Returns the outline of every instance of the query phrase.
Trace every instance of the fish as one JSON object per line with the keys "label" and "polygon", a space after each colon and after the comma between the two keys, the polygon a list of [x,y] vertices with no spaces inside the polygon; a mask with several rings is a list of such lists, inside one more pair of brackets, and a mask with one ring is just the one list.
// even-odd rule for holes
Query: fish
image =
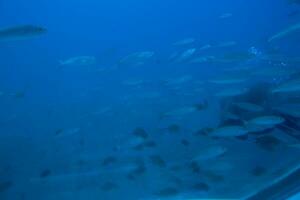
{"label": "fish", "polygon": [[159,168],[163,168],[166,167],[166,163],[160,155],[153,155],[149,156],[150,161],[156,166],[161,167]]}
{"label": "fish", "polygon": [[52,173],[52,171],[48,169],[43,170],[40,174],[40,178],[45,178],[51,175]]}
{"label": "fish", "polygon": [[224,13],[218,17],[221,19],[224,19],[232,17],[234,15],[231,13]]}
{"label": "fish", "polygon": [[96,58],[93,56],[80,56],[76,57],[68,58],[69,59],[59,61],[60,66],[87,66],[96,64]]}
{"label": "fish", "polygon": [[281,144],[280,140],[273,136],[267,135],[266,136],[258,137],[255,141],[256,144],[263,149],[269,151],[273,151]]}
{"label": "fish", "polygon": [[205,63],[212,62],[215,58],[215,56],[200,56],[202,57],[197,57],[191,60],[190,63],[198,64],[199,63]]}
{"label": "fish", "polygon": [[180,54],[180,55],[176,60],[177,62],[181,62],[186,61],[192,57],[196,51],[196,48],[191,48],[184,51],[184,52]]}
{"label": "fish", "polygon": [[132,133],[134,136],[139,137],[145,140],[146,139],[150,136],[148,134],[143,128],[137,127],[139,128],[134,129]]}
{"label": "fish", "polygon": [[221,48],[226,47],[230,47],[238,45],[237,44],[237,42],[235,41],[226,41],[228,42],[223,42],[216,45],[215,47]]}
{"label": "fish", "polygon": [[247,90],[246,88],[227,88],[229,89],[225,89],[215,94],[216,97],[230,97],[239,96],[244,94],[248,91]]}
{"label": "fish", "polygon": [[209,134],[210,136],[219,137],[233,137],[246,135],[248,132],[248,131],[245,127],[241,126],[223,126],[225,127],[220,127],[214,130],[210,133]]}
{"label": "fish", "polygon": [[196,163],[206,161],[211,159],[215,159],[223,155],[227,152],[227,148],[222,146],[216,145],[211,145],[206,147],[205,147],[201,149],[197,152],[197,155],[192,161]]}
{"label": "fish", "polygon": [[9,189],[13,186],[13,182],[11,181],[1,181],[0,184],[0,192],[3,192]]}
{"label": "fish", "polygon": [[272,36],[268,39],[268,42],[272,42],[272,41],[280,39],[286,37],[286,36],[295,32],[299,30],[300,30],[300,23],[296,23],[298,24],[295,24],[279,32]]}
{"label": "fish", "polygon": [[203,182],[199,182],[197,183],[192,186],[193,191],[194,190],[199,191],[203,191],[208,192],[210,190],[210,186],[207,184]]}
{"label": "fish", "polygon": [[162,114],[162,117],[179,117],[190,114],[197,111],[198,110],[197,107],[193,106],[186,106],[178,108],[177,108],[173,110],[171,110]]}
{"label": "fish", "polygon": [[252,103],[246,102],[238,102],[233,104],[238,107],[240,109],[241,109],[245,111],[252,112],[261,112],[265,109],[264,108],[258,105]]}
{"label": "fish", "polygon": [[101,165],[105,167],[111,165],[117,162],[117,158],[114,156],[109,156],[105,158],[104,158],[101,164],[103,164]]}
{"label": "fish", "polygon": [[153,58],[155,54],[153,51],[142,51],[140,52],[136,52],[128,55],[119,60],[118,65],[130,65],[137,66],[142,65],[146,62]]}
{"label": "fish", "polygon": [[271,115],[268,115],[264,116],[260,116],[252,119],[246,122],[247,124],[251,124],[264,126],[273,126],[278,125],[284,122],[285,120],[284,118],[280,116]]}
{"label": "fish", "polygon": [[250,172],[251,175],[258,177],[266,174],[267,173],[267,169],[265,167],[259,166],[257,166],[253,168]]}
{"label": "fish", "polygon": [[44,28],[39,26],[31,25],[20,25],[22,26],[17,26],[6,28],[4,28],[0,29],[0,41],[7,41],[22,40],[40,36],[46,33],[48,31]]}
{"label": "fish", "polygon": [[178,195],[180,193],[178,189],[174,187],[168,187],[164,188],[155,193],[157,197],[158,196],[162,198],[164,198]]}
{"label": "fish", "polygon": [[105,182],[101,187],[101,190],[106,191],[106,192],[111,191],[117,189],[118,189],[118,185],[116,183],[109,181]]}
{"label": "fish", "polygon": [[187,45],[191,44],[195,42],[195,39],[193,38],[185,38],[185,39],[177,41],[178,42],[173,43],[173,45],[178,46]]}
{"label": "fish", "polygon": [[300,90],[300,79],[295,79],[297,80],[292,80],[284,83],[271,90],[272,93],[278,93],[295,92],[299,92]]}
{"label": "fish", "polygon": [[299,118],[300,118],[300,104],[290,103],[288,104],[284,104],[277,107],[273,107],[273,111],[274,110],[282,114],[284,114],[292,117]]}
{"label": "fish", "polygon": [[242,83],[248,80],[249,78],[249,74],[248,76],[243,74],[243,75],[238,74],[236,75],[230,75],[224,76],[209,80],[209,82],[216,84],[222,84],[220,85],[231,84],[237,84]]}

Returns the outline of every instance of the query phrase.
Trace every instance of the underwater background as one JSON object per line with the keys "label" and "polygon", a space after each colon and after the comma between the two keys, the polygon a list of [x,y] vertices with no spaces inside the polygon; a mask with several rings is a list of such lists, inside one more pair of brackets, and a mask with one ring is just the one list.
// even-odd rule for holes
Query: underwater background
{"label": "underwater background", "polygon": [[107,200],[114,199],[142,200],[161,199],[244,199],[252,195],[299,167],[300,161],[300,53],[300,0],[256,0],[252,1],[224,0],[199,1],[195,0],[160,1],[116,0],[105,1],[87,0],[27,0],[1,0],[0,6],[0,199],[6,200],[99,199]]}

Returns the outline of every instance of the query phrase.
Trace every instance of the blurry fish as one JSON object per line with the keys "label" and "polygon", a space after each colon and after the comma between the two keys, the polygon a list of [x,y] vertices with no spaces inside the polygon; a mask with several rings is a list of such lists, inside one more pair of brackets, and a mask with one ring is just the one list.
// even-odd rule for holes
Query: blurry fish
{"label": "blurry fish", "polygon": [[167,129],[170,133],[176,133],[180,132],[181,128],[179,125],[175,124],[172,124],[168,126]]}
{"label": "blurry fish", "polygon": [[17,92],[13,93],[10,93],[9,95],[15,98],[20,99],[24,98],[25,96],[25,92]]}
{"label": "blurry fish", "polygon": [[294,17],[298,16],[300,13],[300,11],[298,10],[292,10],[294,11],[290,11],[287,16],[291,18]]}
{"label": "blurry fish", "polygon": [[47,31],[46,29],[38,26],[28,25],[24,25],[22,26],[18,26],[7,28],[0,29],[0,41],[19,40],[26,39],[39,36],[46,33]]}
{"label": "blurry fish", "polygon": [[103,164],[101,165],[105,167],[108,166],[117,162],[117,158],[114,156],[109,156],[105,158],[104,158],[101,164]]}
{"label": "blurry fish", "polygon": [[273,136],[271,136],[267,135],[267,136],[258,137],[255,142],[257,145],[265,150],[270,151],[274,151],[279,144],[280,146],[280,140]]}
{"label": "blurry fish", "polygon": [[222,48],[225,47],[231,47],[237,45],[237,42],[233,41],[226,41],[228,42],[224,42],[220,43],[214,47]]}
{"label": "blurry fish", "polygon": [[76,134],[80,132],[82,130],[79,128],[70,128],[72,129],[63,130],[59,130],[56,132],[56,136],[58,137],[67,136],[71,136]]}
{"label": "blurry fish", "polygon": [[213,47],[209,44],[201,46],[198,50],[202,51],[205,50],[212,48]]}
{"label": "blurry fish", "polygon": [[174,43],[173,44],[173,45],[178,46],[187,45],[191,44],[195,42],[195,39],[193,38],[187,38],[182,40],[181,40]]}
{"label": "blurry fish", "polygon": [[182,139],[181,142],[181,144],[185,146],[189,146],[190,144],[190,142],[188,140],[184,139]]}
{"label": "blurry fish", "polygon": [[165,188],[164,188],[155,193],[156,195],[162,198],[164,198],[178,195],[179,194],[179,190],[177,188],[171,187],[167,187]]}
{"label": "blurry fish", "polygon": [[202,162],[207,160],[214,159],[225,154],[227,152],[227,148],[226,148],[222,146],[215,145],[211,145],[201,149],[197,152],[197,156],[193,159],[193,162]]}
{"label": "blurry fish", "polygon": [[9,189],[13,186],[13,182],[9,181],[1,181],[0,184],[0,192],[3,192]]}
{"label": "blurry fish", "polygon": [[162,115],[163,119],[165,117],[182,117],[182,116],[190,114],[197,111],[198,110],[197,107],[193,106],[183,106],[185,107],[181,107],[164,113]]}
{"label": "blurry fish", "polygon": [[197,57],[191,60],[190,63],[196,63],[194,64],[201,63],[206,63],[211,62],[216,58],[213,56],[200,56],[202,57]]}
{"label": "blurry fish", "polygon": [[148,135],[146,131],[142,128],[139,128],[139,127],[135,129],[134,130],[132,134],[137,137],[139,137],[143,139],[147,139],[148,137]]}
{"label": "blurry fish", "polygon": [[229,89],[224,89],[224,90],[219,92],[214,95],[217,97],[230,97],[239,96],[245,94],[247,91],[247,89],[243,88],[227,88]]}
{"label": "blurry fish", "polygon": [[264,108],[258,105],[246,102],[237,102],[239,103],[234,103],[234,105],[235,105],[239,108],[245,111],[252,112],[261,112],[265,109]]}
{"label": "blurry fish", "polygon": [[277,107],[273,107],[273,111],[274,110],[283,114],[291,116],[296,118],[300,118],[300,104],[284,104],[282,105],[281,105]]}
{"label": "blurry fish", "polygon": [[103,191],[107,191],[108,192],[113,190],[118,189],[118,185],[116,183],[109,181],[107,182],[105,182],[101,187],[101,188]]}
{"label": "blurry fish", "polygon": [[152,155],[148,157],[150,158],[150,159],[153,164],[161,168],[162,168],[166,167],[166,163],[162,158],[161,156],[157,155]]}
{"label": "blurry fish", "polygon": [[270,116],[263,116],[257,117],[246,122],[247,124],[251,124],[265,126],[274,126],[282,123],[286,120],[282,117],[273,115],[268,115]]}
{"label": "blurry fish", "polygon": [[300,79],[295,79],[297,80],[292,80],[282,84],[272,90],[272,93],[277,93],[294,92],[299,92],[300,90]]}
{"label": "blurry fish", "polygon": [[241,126],[224,126],[226,127],[221,127],[216,129],[210,133],[209,134],[210,136],[221,137],[232,137],[241,136],[247,134],[248,132],[246,128]]}
{"label": "blurry fish", "polygon": [[65,60],[59,61],[60,65],[63,66],[87,66],[96,64],[96,58],[92,56],[81,56],[77,57],[73,57]]}
{"label": "blurry fish", "polygon": [[210,190],[210,186],[207,184],[203,182],[200,182],[195,184],[192,186],[192,190],[193,189],[197,191],[201,191],[208,192]]}
{"label": "blurry fish", "polygon": [[234,75],[230,75],[224,76],[210,80],[209,82],[217,84],[235,84],[242,83],[248,80],[249,79],[249,75],[243,74],[238,74]]}
{"label": "blurry fish", "polygon": [[225,13],[219,16],[220,19],[224,19],[232,17],[234,15],[231,13]]}
{"label": "blurry fish", "polygon": [[40,173],[40,178],[45,178],[51,175],[52,173],[52,171],[48,169],[44,170]]}
{"label": "blurry fish", "polygon": [[153,57],[155,53],[151,51],[143,51],[141,52],[136,52],[126,56],[119,61],[118,64],[121,65],[129,65],[138,66],[143,64],[148,61]]}
{"label": "blurry fish", "polygon": [[285,29],[274,35],[268,39],[268,42],[272,42],[272,41],[280,39],[287,36],[288,35],[293,33],[299,30],[300,30],[300,23],[293,25]]}
{"label": "blurry fish", "polygon": [[266,174],[267,170],[265,167],[259,166],[257,166],[251,170],[250,173],[254,176],[258,177],[263,175]]}
{"label": "blurry fish", "polygon": [[190,48],[192,49],[188,49],[181,54],[176,60],[177,62],[181,62],[186,61],[192,57],[196,51],[196,49],[194,48]]}

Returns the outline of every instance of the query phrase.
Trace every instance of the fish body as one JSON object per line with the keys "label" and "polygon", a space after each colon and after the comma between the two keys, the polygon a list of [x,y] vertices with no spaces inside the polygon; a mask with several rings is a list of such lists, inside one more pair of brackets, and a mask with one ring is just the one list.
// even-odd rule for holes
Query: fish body
{"label": "fish body", "polygon": [[219,137],[235,137],[244,135],[248,133],[247,129],[245,127],[239,126],[225,126],[216,129],[209,134],[209,135]]}
{"label": "fish body", "polygon": [[259,125],[264,126],[274,126],[282,123],[286,120],[282,117],[273,115],[268,115],[270,116],[262,116],[254,118],[247,122],[249,124]]}
{"label": "fish body", "polygon": [[18,26],[7,28],[0,29],[0,41],[6,41],[21,40],[36,37],[44,34],[48,31],[45,28],[37,26],[29,25],[24,25],[22,26]]}
{"label": "fish body", "polygon": [[61,61],[60,60],[60,65],[63,66],[85,66],[92,65],[96,63],[96,58],[92,56],[80,56],[78,57],[74,57]]}
{"label": "fish body", "polygon": [[236,106],[241,109],[249,112],[260,112],[264,110],[263,107],[262,107],[258,105],[246,102],[238,102],[240,103],[235,103]]}
{"label": "fish body", "polygon": [[193,38],[185,38],[185,39],[178,41],[174,43],[173,44],[173,45],[178,46],[187,45],[191,44],[195,42],[195,39]]}
{"label": "fish body", "polygon": [[204,161],[217,158],[218,157],[222,155],[227,152],[227,148],[222,146],[213,145],[204,148],[199,151],[197,156],[192,160],[195,162]]}
{"label": "fish body", "polygon": [[299,92],[300,90],[300,80],[294,80],[287,82],[280,85],[272,90],[272,93],[278,93],[295,92]]}
{"label": "fish body", "polygon": [[293,25],[281,31],[269,38],[268,42],[272,42],[272,41],[280,39],[296,31],[300,30],[300,23]]}

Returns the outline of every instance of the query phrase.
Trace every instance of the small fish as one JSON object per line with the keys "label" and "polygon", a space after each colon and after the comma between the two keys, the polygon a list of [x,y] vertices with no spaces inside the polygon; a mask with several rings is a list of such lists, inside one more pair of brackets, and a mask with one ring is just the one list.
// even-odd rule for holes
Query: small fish
{"label": "small fish", "polygon": [[251,170],[250,173],[254,176],[258,177],[263,175],[266,174],[267,170],[265,167],[259,166],[257,166]]}
{"label": "small fish", "polygon": [[224,19],[232,17],[234,15],[231,13],[225,13],[219,16],[220,19]]}
{"label": "small fish", "polygon": [[208,146],[199,150],[196,157],[192,160],[195,162],[200,162],[212,159],[214,159],[225,154],[227,152],[227,148],[222,146],[214,145],[210,145],[212,146]]}
{"label": "small fish", "polygon": [[39,36],[44,34],[48,31],[45,28],[37,26],[31,25],[21,25],[23,26],[18,26],[7,28],[0,29],[0,41],[10,41],[27,39]]}
{"label": "small fish", "polygon": [[48,169],[43,170],[40,174],[40,178],[45,178],[51,175],[52,173],[52,171]]}
{"label": "small fish", "polygon": [[185,146],[189,146],[190,144],[190,142],[188,140],[184,139],[182,139],[181,142],[181,144]]}
{"label": "small fish", "polygon": [[227,88],[229,89],[225,89],[215,94],[216,97],[232,97],[239,96],[245,94],[248,90],[245,88]]}
{"label": "small fish", "polygon": [[300,79],[296,79],[298,80],[292,80],[282,84],[272,90],[272,93],[278,93],[295,92],[299,92],[300,90]]}
{"label": "small fish", "polygon": [[13,182],[9,181],[1,181],[0,184],[0,192],[3,192],[9,189],[13,186]]}
{"label": "small fish", "polygon": [[113,156],[109,156],[105,158],[104,158],[101,164],[103,165],[101,166],[108,166],[117,162],[117,158]]}
{"label": "small fish", "polygon": [[161,168],[162,168],[166,167],[166,163],[162,158],[161,156],[157,155],[152,155],[149,157],[152,163],[157,166]]}
{"label": "small fish", "polygon": [[239,84],[244,82],[248,80],[249,78],[249,76],[241,75],[229,75],[231,76],[226,76],[213,79],[209,81],[209,82],[217,84],[225,85],[226,84]]}
{"label": "small fish", "polygon": [[286,37],[286,36],[295,32],[299,30],[300,30],[300,23],[296,24],[295,24],[279,32],[268,39],[268,42],[272,42],[272,41],[280,39]]}
{"label": "small fish", "polygon": [[146,131],[142,128],[139,128],[139,127],[135,129],[132,134],[137,137],[139,137],[143,139],[147,139],[148,137],[148,135]]}
{"label": "small fish", "polygon": [[203,182],[200,182],[195,184],[192,186],[192,190],[193,189],[197,191],[205,191],[206,192],[210,190],[210,186],[207,184]]}
{"label": "small fish", "polygon": [[177,62],[181,62],[185,61],[189,59],[193,56],[196,51],[196,49],[194,48],[190,48],[192,49],[188,49],[185,51],[177,58]]}
{"label": "small fish", "polygon": [[241,126],[225,126],[216,129],[210,133],[209,134],[210,136],[219,137],[234,137],[246,135],[248,132],[248,131],[245,127]]}
{"label": "small fish", "polygon": [[175,196],[179,194],[179,190],[176,188],[172,187],[169,187],[162,189],[154,194],[156,194],[156,195],[163,198],[168,197]]}
{"label": "small fish", "polygon": [[263,116],[257,117],[246,122],[247,124],[251,124],[265,126],[274,126],[282,123],[286,120],[282,117],[273,115],[268,115],[270,116]]}
{"label": "small fish", "polygon": [[92,56],[81,56],[77,57],[73,57],[65,60],[59,61],[60,65],[63,66],[87,66],[96,64],[96,58]]}
{"label": "small fish", "polygon": [[178,125],[176,124],[172,124],[167,127],[168,132],[173,133],[177,133],[181,131],[181,127]]}
{"label": "small fish", "polygon": [[118,185],[116,183],[109,181],[107,182],[105,182],[101,187],[102,190],[107,192],[112,191],[116,189],[118,189]]}
{"label": "small fish", "polygon": [[246,102],[237,102],[239,103],[234,103],[237,107],[243,110],[250,112],[261,112],[265,109],[264,108],[258,105]]}
{"label": "small fish", "polygon": [[256,139],[255,143],[260,147],[265,150],[270,151],[274,151],[280,144],[281,143],[280,140],[273,136],[266,135],[268,136],[263,136]]}
{"label": "small fish", "polygon": [[142,65],[146,62],[153,58],[153,57],[155,54],[154,52],[150,51],[143,51],[141,52],[136,52],[128,55],[121,59],[118,63],[118,65],[130,65],[137,66]]}
{"label": "small fish", "polygon": [[191,44],[195,42],[195,39],[193,38],[185,38],[185,39],[178,41],[174,43],[173,44],[173,45],[178,46],[187,45]]}

